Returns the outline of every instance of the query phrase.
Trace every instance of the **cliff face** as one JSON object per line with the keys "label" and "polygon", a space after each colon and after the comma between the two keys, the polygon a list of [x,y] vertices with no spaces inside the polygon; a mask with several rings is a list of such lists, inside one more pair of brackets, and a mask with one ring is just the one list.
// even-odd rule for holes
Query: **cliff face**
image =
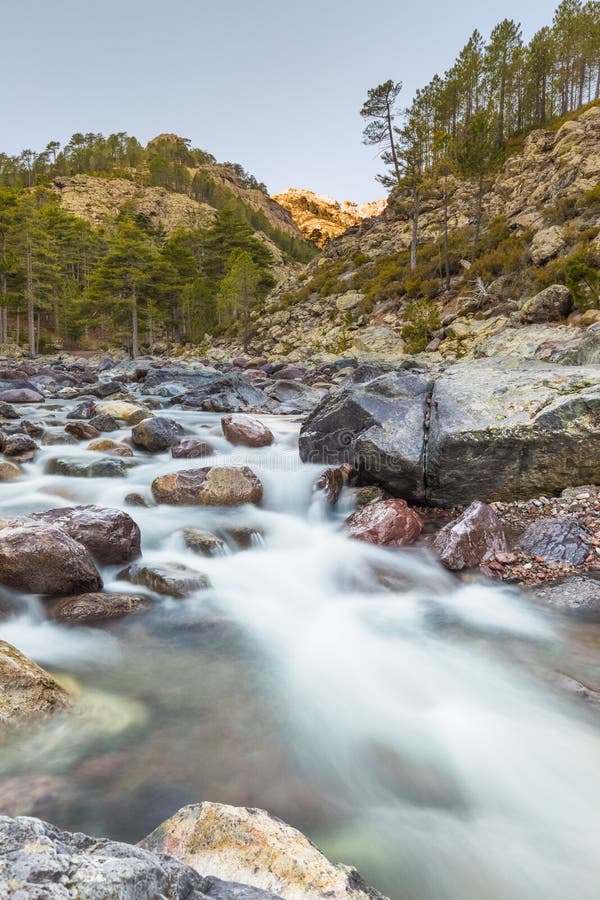
{"label": "cliff face", "polygon": [[306,190],[291,188],[287,191],[273,196],[274,201],[289,212],[305,238],[323,248],[329,241],[338,237],[349,229],[374,216],[381,215],[388,202],[384,199],[361,204],[348,201],[338,202],[334,198]]}
{"label": "cliff face", "polygon": [[[321,257],[310,264],[303,273],[274,292],[256,323],[256,351],[298,360],[317,355],[348,353],[402,358],[407,353],[400,334],[410,300],[426,297],[436,305],[440,321],[431,350],[440,359],[479,351],[482,342],[519,323],[520,308],[545,285],[564,277],[564,262],[577,255],[599,268],[600,264],[600,105],[583,111],[557,129],[532,131],[519,151],[510,156],[497,176],[489,181],[483,203],[483,257],[472,264],[470,260],[477,191],[475,183],[450,179],[448,213],[451,248],[455,254],[449,291],[444,289],[441,250],[444,215],[442,184],[423,200],[419,220],[419,259],[428,273],[412,280],[407,266],[412,226],[407,199],[394,192],[381,216],[363,221],[327,244]],[[554,329],[546,327],[544,339],[549,340]],[[584,322],[595,321],[593,308]],[[599,302],[591,296],[590,306],[597,307]],[[509,334],[518,344],[516,329]],[[571,325],[579,320],[576,314],[570,320]]]}
{"label": "cliff face", "polygon": [[62,206],[70,213],[87,221],[95,228],[115,220],[122,209],[128,208],[135,214],[144,214],[157,226],[162,227],[168,235],[179,227],[196,228],[210,227],[216,211],[207,204],[199,203],[187,196],[158,187],[144,187],[131,180],[119,178],[106,178],[88,175],[55,178],[51,188],[59,194]]}

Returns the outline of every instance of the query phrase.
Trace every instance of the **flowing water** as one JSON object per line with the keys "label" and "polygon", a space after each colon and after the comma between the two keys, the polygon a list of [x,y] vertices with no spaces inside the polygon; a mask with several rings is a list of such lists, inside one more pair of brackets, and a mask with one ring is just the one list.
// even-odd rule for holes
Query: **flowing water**
{"label": "flowing water", "polygon": [[[0,796],[16,805],[38,791],[33,811],[64,827],[135,841],[185,803],[204,799],[264,807],[304,830],[330,856],[356,865],[372,884],[397,900],[596,900],[600,894],[600,733],[594,708],[567,694],[553,673],[571,674],[598,687],[600,675],[599,633],[594,625],[570,629],[506,589],[475,583],[462,585],[418,551],[387,551],[346,540],[339,532],[345,509],[330,513],[312,489],[320,468],[297,463],[297,421],[265,418],[277,437],[273,448],[241,451],[224,442],[216,415],[169,411],[187,430],[211,442],[219,454],[210,463],[251,464],[266,486],[261,509],[147,508],[126,506],[124,496],[134,490],[150,497],[149,483],[159,474],[196,465],[194,461],[139,454],[126,479],[87,479],[43,474],[51,457],[99,458],[80,445],[44,447],[26,467],[27,480],[0,485],[0,515],[31,512],[78,502],[125,508],[141,526],[145,562],[178,562],[209,575],[212,587],[186,600],[159,599],[151,611],[101,629],[64,627],[45,620],[42,601],[22,598],[16,614],[0,623],[0,636],[67,680],[79,694],[79,715],[54,720],[2,746]],[[251,544],[206,560],[186,549],[181,530],[191,526],[225,533],[228,528],[249,528]],[[60,421],[70,404],[48,404],[35,418]],[[132,588],[117,578],[119,567],[101,569],[107,590]]]}

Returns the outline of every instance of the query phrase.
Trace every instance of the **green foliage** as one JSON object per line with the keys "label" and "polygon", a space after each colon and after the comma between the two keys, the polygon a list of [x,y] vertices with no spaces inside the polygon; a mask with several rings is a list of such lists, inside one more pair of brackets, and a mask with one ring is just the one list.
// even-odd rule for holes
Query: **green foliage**
{"label": "green foliage", "polygon": [[431,339],[434,332],[441,327],[441,323],[438,308],[430,299],[420,299],[407,302],[404,312],[401,333],[406,351],[411,354],[423,351]]}
{"label": "green foliage", "polygon": [[600,272],[597,267],[591,266],[585,259],[575,257],[567,260],[565,266],[565,282],[572,294],[575,305],[582,311],[600,306]]}

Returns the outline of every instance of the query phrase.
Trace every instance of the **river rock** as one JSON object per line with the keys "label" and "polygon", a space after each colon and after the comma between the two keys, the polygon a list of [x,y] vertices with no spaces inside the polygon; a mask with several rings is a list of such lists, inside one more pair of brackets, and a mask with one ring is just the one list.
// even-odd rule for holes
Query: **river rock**
{"label": "river rock", "polygon": [[20,433],[15,433],[2,438],[0,442],[4,454],[9,457],[19,458],[24,461],[32,458],[38,446],[34,440],[28,434]]}
{"label": "river rock", "polygon": [[143,420],[133,427],[131,434],[134,444],[141,447],[150,452],[161,452],[168,449],[178,442],[184,431],[181,425],[172,419],[164,417],[156,417]]}
{"label": "river rock", "polygon": [[10,389],[0,390],[0,400],[6,403],[17,404],[44,403],[45,399],[43,395],[33,389],[27,388],[12,388]]}
{"label": "river rock", "polygon": [[301,414],[311,412],[322,399],[326,391],[322,389],[313,387],[291,379],[278,379],[264,388],[265,394],[276,404],[275,411],[281,414]]}
{"label": "river rock", "polygon": [[18,465],[12,462],[6,461],[0,461],[0,481],[7,481],[18,477],[22,475],[22,471]]}
{"label": "river rock", "polygon": [[54,508],[41,513],[32,514],[31,519],[56,525],[91,552],[95,559],[104,564],[119,564],[131,561],[141,555],[141,536],[139,527],[127,513],[118,509],[90,505],[84,506]]}
{"label": "river rock", "polygon": [[82,420],[90,420],[94,415],[96,411],[96,405],[94,400],[89,399],[83,400],[68,413],[67,419]]}
{"label": "river rock", "polygon": [[508,546],[502,524],[491,507],[476,500],[459,517],[442,528],[436,535],[432,545],[435,552],[445,566],[454,571],[478,566],[485,560],[493,556],[495,551],[508,552]]}
{"label": "river rock", "polygon": [[182,471],[157,477],[152,484],[152,492],[158,502],[173,505],[235,506],[250,503],[259,503],[262,498],[263,488],[259,479],[249,467],[206,467]]}
{"label": "river rock", "polygon": [[88,423],[102,433],[111,432],[119,429],[119,426],[115,418],[107,413],[102,413],[93,416]]}
{"label": "river rock", "polygon": [[210,587],[210,580],[203,574],[179,564],[152,565],[142,564],[135,564],[118,573],[118,578],[125,580],[133,584],[146,587],[158,594],[180,598],[186,597],[198,591]]}
{"label": "river rock", "polygon": [[348,463],[358,470],[363,480],[383,485],[393,494],[414,502],[425,498],[424,465],[424,426],[432,382],[425,376],[401,372],[386,374],[375,379],[340,391],[325,398],[308,417],[301,428],[299,446],[301,458],[305,462],[335,465]]}
{"label": "river rock", "polygon": [[111,455],[129,458],[133,457],[133,450],[128,446],[122,443],[117,442],[107,438],[100,438],[93,441],[88,445],[87,449],[96,452],[104,452]]}
{"label": "river rock", "polygon": [[0,402],[0,417],[7,419],[18,419],[19,415],[17,411],[7,402]]}
{"label": "river rock", "polygon": [[115,419],[124,421],[130,424],[136,424],[144,419],[152,416],[151,412],[143,406],[126,401],[113,400],[103,402],[97,405],[97,410],[99,414],[105,414],[109,415]]}
{"label": "river rock", "polygon": [[254,808],[239,808],[208,802],[185,807],[164,823],[139,845],[154,852],[167,852],[176,859],[207,875],[217,875],[221,878],[230,879],[272,892],[279,897],[292,900],[385,900],[378,892],[368,887],[355,869],[344,865],[332,863],[300,832],[263,810]]}
{"label": "river rock", "polygon": [[80,421],[68,423],[65,427],[65,432],[73,436],[78,440],[91,440],[99,437],[100,432],[88,422]]}
{"label": "river rock", "polygon": [[173,458],[200,458],[214,455],[214,448],[209,444],[202,440],[190,438],[184,438],[178,443],[171,447],[171,454]]}
{"label": "river rock", "polygon": [[185,394],[178,402],[185,408],[227,413],[241,412],[254,409],[267,408],[269,399],[263,390],[253,385],[251,381],[243,375],[234,373],[213,378],[208,383]]}
{"label": "river rock", "polygon": [[227,551],[227,545],[221,538],[209,531],[189,527],[183,530],[183,535],[186,546],[194,552],[207,557],[222,555]]}
{"label": "river rock", "polygon": [[[436,381],[432,399],[426,458],[427,499],[435,505],[446,506],[464,505],[475,501],[510,500],[543,496],[557,496],[566,486],[587,483],[600,483],[600,369],[593,367],[573,367],[530,361],[525,364],[518,361],[481,359],[464,361],[448,368]],[[394,486],[393,478],[388,480],[388,490]]]}
{"label": "river rock", "polygon": [[46,607],[49,618],[62,623],[78,625],[92,625],[111,620],[122,618],[136,612],[141,611],[152,605],[152,601],[148,596],[140,594],[106,593],[97,592],[68,597],[62,597],[49,601]]}
{"label": "river rock", "polygon": [[0,519],[0,583],[24,592],[52,596],[73,594],[101,590],[102,581],[88,549],[74,539],[59,527],[30,518],[21,517],[9,519]]}
{"label": "river rock", "polygon": [[571,291],[564,285],[556,284],[548,287],[525,302],[521,309],[521,320],[527,323],[542,323],[566,319],[573,306]]}
{"label": "river rock", "polygon": [[414,542],[419,536],[423,528],[423,522],[418,514],[407,506],[406,501],[399,499],[392,499],[372,503],[355,512],[346,519],[345,528],[347,533],[350,538],[385,547],[401,547]]}
{"label": "river rock", "polygon": [[519,539],[518,546],[534,556],[539,557],[549,563],[563,562],[572,565],[579,565],[585,561],[589,552],[588,546],[582,539],[584,533],[576,518],[572,517],[562,517],[558,518],[543,518],[529,524]]}
{"label": "river rock", "polygon": [[549,583],[538,586],[527,591],[527,596],[548,607],[564,614],[579,617],[596,621],[600,621],[600,580],[586,576],[573,576],[559,582]]}
{"label": "river rock", "polygon": [[10,886],[9,896],[17,900],[121,900],[224,900],[278,900],[273,894],[238,884],[224,882],[217,878],[205,877],[168,855],[152,852],[142,847],[62,831],[38,819],[30,817],[9,818],[2,816],[0,820],[0,864],[3,884]]}
{"label": "river rock", "polygon": [[[67,691],[47,673],[10,644],[0,640],[0,725],[22,723],[70,708],[71,698]],[[0,843],[0,860],[4,849]],[[5,879],[0,863],[1,879]]]}
{"label": "river rock", "polygon": [[91,463],[87,463],[70,458],[55,458],[48,461],[46,468],[46,473],[74,477],[88,478],[119,477],[126,477],[127,471],[127,465],[121,459],[101,459]]}
{"label": "river rock", "polygon": [[248,416],[240,415],[231,415],[222,417],[221,426],[224,434],[228,441],[235,446],[262,447],[272,445],[274,438],[272,432],[259,420]]}

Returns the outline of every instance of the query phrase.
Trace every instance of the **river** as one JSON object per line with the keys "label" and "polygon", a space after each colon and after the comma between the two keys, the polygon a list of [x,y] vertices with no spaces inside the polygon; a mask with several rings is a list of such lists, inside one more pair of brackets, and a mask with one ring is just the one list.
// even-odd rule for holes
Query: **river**
{"label": "river", "polygon": [[[339,528],[347,509],[329,510],[312,490],[320,467],[299,464],[297,450],[298,420],[262,417],[277,436],[274,446],[262,449],[235,449],[224,440],[217,415],[171,410],[167,413],[217,449],[210,464],[250,464],[266,488],[262,506],[223,511],[199,507],[131,507],[123,499],[133,491],[150,498],[150,483],[157,475],[197,465],[195,461],[138,453],[126,478],[87,479],[44,474],[50,457],[99,458],[81,445],[43,446],[25,467],[27,479],[0,484],[0,515],[23,514],[63,505],[88,503],[125,509],[141,527],[144,561],[183,563],[209,576],[212,587],[186,600],[159,599],[150,611],[101,628],[65,627],[46,620],[41,601],[21,597],[18,614],[0,623],[0,636],[64,679],[79,695],[79,714],[36,727],[2,745],[0,789],[18,791],[23,779],[50,789],[40,809],[61,827],[135,842],[184,804],[201,800],[264,807],[303,830],[332,858],[354,864],[370,883],[397,900],[597,900],[600,889],[600,738],[597,709],[564,691],[557,672],[600,686],[600,638],[597,625],[568,626],[503,587],[457,581],[420,551],[388,551],[345,539]],[[249,545],[206,559],[185,548],[183,527],[247,529]],[[49,402],[36,411],[22,407],[22,413],[43,422],[61,421],[72,404]],[[132,590],[117,577],[120,567],[102,567],[106,590]],[[117,441],[130,433],[128,428],[109,436]]]}

